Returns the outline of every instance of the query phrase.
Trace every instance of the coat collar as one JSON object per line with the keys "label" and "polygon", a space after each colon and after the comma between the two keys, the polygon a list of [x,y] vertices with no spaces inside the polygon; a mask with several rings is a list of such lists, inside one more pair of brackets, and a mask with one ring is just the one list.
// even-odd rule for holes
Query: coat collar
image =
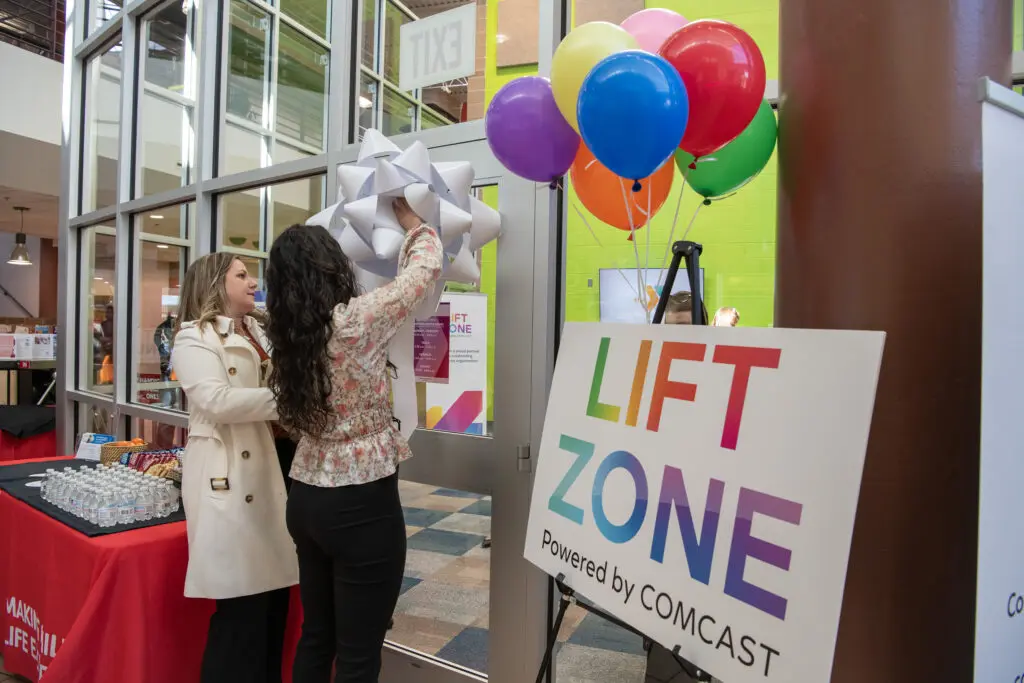
{"label": "coat collar", "polygon": [[[235,320],[227,316],[217,316],[210,325],[222,341],[226,341],[236,332],[235,327]],[[250,333],[261,345],[269,354],[269,349],[265,335],[261,326],[252,316],[244,316],[243,322]],[[182,329],[190,328],[196,326],[196,321],[188,321],[181,324]]]}

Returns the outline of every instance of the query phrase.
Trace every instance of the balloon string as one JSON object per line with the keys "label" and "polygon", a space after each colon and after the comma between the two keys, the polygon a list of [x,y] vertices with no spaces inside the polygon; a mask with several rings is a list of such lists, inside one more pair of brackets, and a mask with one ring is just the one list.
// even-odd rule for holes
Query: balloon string
{"label": "balloon string", "polygon": [[619,183],[625,205],[630,226],[631,240],[633,245],[636,263],[638,296],[646,312],[648,307],[648,302],[647,293],[642,280],[642,272],[638,246],[636,242],[635,226],[629,200],[624,183],[620,177]]}
{"label": "balloon string", "polygon": [[[579,209],[578,205],[573,204],[573,208],[584,224],[592,236],[597,246],[603,249],[603,245],[583,212]],[[627,286],[632,290],[634,286],[629,280],[621,268],[615,267],[616,271],[620,274]]]}
{"label": "balloon string", "polygon": [[688,234],[693,226],[699,212],[705,206],[705,202],[701,202],[697,207],[681,239],[681,240],[685,240]]}
{"label": "balloon string", "polygon": [[669,239],[666,246],[661,267],[659,270],[658,287],[662,286],[662,279],[665,274],[665,270],[669,255],[673,242],[675,230],[678,223],[679,214],[681,207],[681,203],[691,168],[687,167],[683,172],[682,177],[682,184],[677,198],[677,202],[672,223]]}
{"label": "balloon string", "polygon": [[[651,198],[653,193],[652,180],[648,184],[648,192],[646,222],[646,252],[643,272],[644,272],[645,291],[646,293],[648,272],[650,261],[650,250],[652,229],[650,224],[651,218]],[[651,324],[651,316],[650,307],[648,304],[645,308],[647,315],[647,324]]]}

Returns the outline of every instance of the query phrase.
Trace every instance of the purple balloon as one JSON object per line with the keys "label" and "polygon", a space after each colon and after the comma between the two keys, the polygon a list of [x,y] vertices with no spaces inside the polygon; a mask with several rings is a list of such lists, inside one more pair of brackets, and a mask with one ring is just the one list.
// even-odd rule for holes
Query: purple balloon
{"label": "purple balloon", "polygon": [[508,83],[497,92],[489,105],[485,119],[486,136],[490,147],[496,158],[511,172],[521,177],[537,182],[552,183],[565,174],[574,161],[581,138],[564,118],[556,105],[550,83],[546,78],[530,76],[518,78]]}

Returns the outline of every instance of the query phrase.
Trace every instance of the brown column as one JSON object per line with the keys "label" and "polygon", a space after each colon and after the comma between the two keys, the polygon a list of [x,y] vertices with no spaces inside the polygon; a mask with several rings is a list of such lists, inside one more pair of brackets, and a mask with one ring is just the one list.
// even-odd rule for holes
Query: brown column
{"label": "brown column", "polygon": [[1012,0],[781,0],[781,95],[776,326],[789,327],[884,330],[888,335],[852,547],[832,682],[841,683],[967,682],[972,679],[980,403],[981,205],[979,76],[1010,81]]}

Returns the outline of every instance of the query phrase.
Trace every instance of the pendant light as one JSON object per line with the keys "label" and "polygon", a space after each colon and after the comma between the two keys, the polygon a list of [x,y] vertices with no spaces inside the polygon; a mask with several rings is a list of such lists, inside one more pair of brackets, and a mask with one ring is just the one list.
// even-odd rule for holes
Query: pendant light
{"label": "pendant light", "polygon": [[8,264],[21,266],[33,264],[26,246],[26,236],[24,232],[24,215],[26,211],[30,210],[28,207],[16,206],[12,209],[21,213],[21,230],[16,234],[14,247],[7,262]]}

